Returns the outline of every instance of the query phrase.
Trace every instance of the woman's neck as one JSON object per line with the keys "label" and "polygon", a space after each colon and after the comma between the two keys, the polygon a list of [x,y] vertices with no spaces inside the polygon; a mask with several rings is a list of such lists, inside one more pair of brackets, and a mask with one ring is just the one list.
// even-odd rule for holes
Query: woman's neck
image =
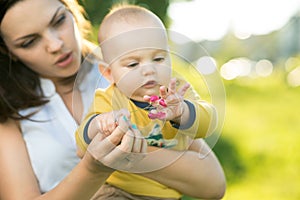
{"label": "woman's neck", "polygon": [[56,88],[56,92],[60,95],[64,103],[76,122],[79,124],[82,118],[83,112],[83,104],[81,96],[81,91],[80,93],[79,89],[74,87],[74,82],[66,84],[65,84],[60,81],[55,81],[54,84]]}

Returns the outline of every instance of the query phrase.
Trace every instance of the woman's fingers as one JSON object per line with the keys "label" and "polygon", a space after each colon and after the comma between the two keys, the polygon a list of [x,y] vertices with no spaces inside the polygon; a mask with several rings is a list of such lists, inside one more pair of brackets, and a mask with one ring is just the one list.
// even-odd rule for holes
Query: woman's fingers
{"label": "woman's fingers", "polygon": [[121,144],[120,143],[124,135],[128,130],[131,125],[127,117],[125,116],[119,119],[118,124],[118,125],[114,130],[107,138],[109,140],[115,145]]}
{"label": "woman's fingers", "polygon": [[147,142],[146,140],[135,125],[133,125],[131,130],[133,131],[134,135],[134,140],[133,145],[132,152],[137,153],[146,153],[147,149]]}
{"label": "woman's fingers", "polygon": [[[146,140],[142,137],[140,132],[136,129],[129,128],[125,134],[121,128],[117,128],[111,135],[107,137],[101,142],[102,144],[97,145],[98,148],[94,148],[93,154],[91,153],[97,160],[106,166],[115,169],[125,171],[130,171],[133,166],[138,163],[146,156],[147,146]],[[116,142],[120,140],[122,137],[120,145],[116,145]],[[96,150],[99,152],[95,155]],[[100,148],[106,148],[105,150]]]}
{"label": "woman's fingers", "polygon": [[88,151],[95,159],[103,164],[108,167],[119,170],[128,171],[137,163],[141,161],[145,156],[146,151],[147,153],[147,144],[146,140],[142,135],[136,126],[131,124],[127,117],[124,114],[119,120],[118,125],[115,129],[110,135],[106,136],[102,133],[98,133],[92,141],[88,147]]}
{"label": "woman's fingers", "polygon": [[136,125],[132,125],[122,139],[120,146],[118,148],[123,151],[126,152],[131,153],[129,152],[138,153],[146,153],[147,148],[147,144],[146,140],[143,136],[138,129]]}
{"label": "woman's fingers", "polygon": [[129,129],[123,137],[121,142],[119,146],[118,145],[118,149],[119,149],[124,152],[127,153],[133,152],[132,151],[134,143],[134,133]]}
{"label": "woman's fingers", "polygon": [[101,162],[104,157],[110,154],[110,152],[117,146],[115,145],[106,138],[108,137],[102,137],[105,136],[101,133],[98,133],[93,139],[89,145],[87,149],[87,150],[92,156],[93,157],[97,160]]}

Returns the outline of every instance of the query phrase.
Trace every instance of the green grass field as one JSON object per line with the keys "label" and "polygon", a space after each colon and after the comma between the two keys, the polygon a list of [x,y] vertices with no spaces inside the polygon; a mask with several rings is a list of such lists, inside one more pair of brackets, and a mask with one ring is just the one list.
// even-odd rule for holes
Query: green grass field
{"label": "green grass field", "polygon": [[[224,200],[250,200],[257,199],[286,200],[296,200],[300,199],[300,136],[300,108],[299,104],[300,96],[300,88],[292,88],[286,85],[283,73],[274,73],[271,77],[252,79],[246,78],[238,80],[224,82],[226,87],[226,117],[222,133],[214,149],[222,164],[227,178],[227,189]],[[185,196],[184,200],[193,199]]]}

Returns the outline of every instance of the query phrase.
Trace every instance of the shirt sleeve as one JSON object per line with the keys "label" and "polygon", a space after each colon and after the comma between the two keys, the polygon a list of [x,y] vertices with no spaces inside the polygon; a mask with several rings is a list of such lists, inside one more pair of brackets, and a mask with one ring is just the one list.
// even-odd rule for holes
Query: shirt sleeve
{"label": "shirt sleeve", "polygon": [[[212,134],[215,129],[216,129],[217,123],[217,113],[215,107],[210,103],[201,99],[197,92],[191,87],[187,90],[187,91],[184,96],[185,100],[185,102],[188,102],[188,106],[191,112],[189,121],[188,126],[186,125],[183,127],[180,126],[179,128],[183,134],[187,135],[192,138],[204,138]],[[180,79],[179,81],[178,88],[180,88],[185,82],[184,80]]]}
{"label": "shirt sleeve", "polygon": [[111,96],[111,92],[112,88],[111,87],[106,90],[101,89],[97,89],[95,92],[94,99],[89,109],[88,113],[84,118],[82,122],[77,129],[75,133],[76,142],[78,147],[84,152],[86,151],[90,141],[93,139],[89,138],[87,134],[88,132],[88,128],[91,121],[98,115],[102,113],[109,112],[112,110],[111,102],[112,102]]}

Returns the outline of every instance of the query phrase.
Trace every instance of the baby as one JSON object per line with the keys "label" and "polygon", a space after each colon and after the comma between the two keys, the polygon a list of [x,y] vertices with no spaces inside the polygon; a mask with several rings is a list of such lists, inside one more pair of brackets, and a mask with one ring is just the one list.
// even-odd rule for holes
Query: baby
{"label": "baby", "polygon": [[[117,127],[120,117],[125,117],[134,127],[139,129],[147,140],[149,146],[186,150],[194,138],[202,138],[211,133],[214,128],[217,119],[215,109],[211,104],[201,100],[188,83],[181,79],[172,78],[171,61],[166,30],[160,19],[147,9],[133,5],[122,5],[112,9],[100,25],[98,37],[104,61],[107,65],[100,69],[102,73],[109,74],[112,83],[106,90],[96,89],[94,100],[89,113],[76,132],[78,146],[84,152],[92,138],[99,132],[108,135]],[[128,196],[133,199],[180,199],[183,194],[159,183],[136,174],[125,172],[119,170],[113,173],[107,180],[107,184],[99,194],[99,198],[108,199],[109,194],[107,192],[113,188],[115,195]],[[156,153],[158,159],[160,154]]]}

